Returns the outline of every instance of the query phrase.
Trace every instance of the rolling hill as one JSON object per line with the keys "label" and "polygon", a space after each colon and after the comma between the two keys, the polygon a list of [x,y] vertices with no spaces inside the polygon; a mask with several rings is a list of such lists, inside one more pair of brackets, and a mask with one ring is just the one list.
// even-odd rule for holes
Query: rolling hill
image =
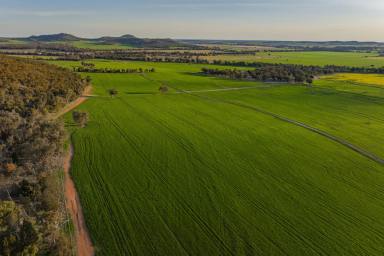
{"label": "rolling hill", "polygon": [[27,38],[23,38],[23,41],[45,42],[68,42],[73,41],[82,40],[82,39],[73,35],[64,33],[60,33],[58,34],[44,35],[40,35],[36,36],[34,35]]}
{"label": "rolling hill", "polygon": [[30,43],[49,43],[68,44],[80,48],[100,49],[107,48],[115,48],[119,49],[132,48],[183,48],[191,46],[185,43],[179,42],[172,39],[161,39],[139,38],[129,34],[118,37],[114,37],[106,36],[98,38],[83,38],[75,36],[70,34],[64,33],[58,33],[60,34],[40,35],[34,35],[29,37],[23,38],[1,38],[0,42],[5,43],[15,43],[15,42],[27,44]]}

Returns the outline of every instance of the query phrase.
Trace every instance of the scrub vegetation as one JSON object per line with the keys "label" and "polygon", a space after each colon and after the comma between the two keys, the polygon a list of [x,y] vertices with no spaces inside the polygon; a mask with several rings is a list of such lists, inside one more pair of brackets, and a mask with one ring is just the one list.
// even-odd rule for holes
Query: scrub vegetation
{"label": "scrub vegetation", "polygon": [[71,255],[73,246],[66,232],[69,227],[63,197],[62,174],[61,174],[64,143],[66,135],[62,121],[50,121],[49,113],[57,111],[67,103],[77,98],[88,83],[78,75],[66,69],[35,61],[0,56],[0,243],[0,255]]}

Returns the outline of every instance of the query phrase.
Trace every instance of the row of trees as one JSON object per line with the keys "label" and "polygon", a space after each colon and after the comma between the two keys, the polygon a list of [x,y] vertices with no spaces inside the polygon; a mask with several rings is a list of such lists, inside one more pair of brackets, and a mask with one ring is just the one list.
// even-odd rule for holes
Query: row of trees
{"label": "row of trees", "polygon": [[[163,55],[153,54],[149,55],[141,54],[134,54],[128,53],[122,54],[118,54],[111,52],[104,52],[106,53],[90,54],[75,54],[61,55],[54,59],[64,61],[81,61],[91,59],[99,59],[120,60],[131,61],[154,62],[163,62],[180,63],[203,64],[209,64],[208,60],[203,58],[199,58],[199,56],[195,56],[176,54]],[[47,56],[57,56],[54,54],[48,54]],[[35,55],[33,54],[26,54],[29,55]]]}
{"label": "row of trees", "polygon": [[154,73],[155,71],[155,69],[154,68],[142,69],[144,68],[126,69],[121,69],[105,68],[85,67],[73,67],[73,71],[76,72],[96,73]]}
{"label": "row of trees", "polygon": [[384,67],[372,67],[374,66],[366,67],[362,67],[340,66],[334,65],[316,66],[312,65],[308,66],[304,65],[286,64],[275,64],[259,62],[232,61],[215,60],[212,64],[226,66],[244,67],[261,68],[270,67],[274,68],[295,69],[300,69],[306,72],[311,72],[319,75],[323,74],[340,73],[369,73],[384,74]]}
{"label": "row of trees", "polygon": [[249,63],[242,62],[216,62],[216,64],[236,66],[243,66],[256,67],[252,70],[224,69],[215,69],[203,68],[202,70],[203,74],[225,77],[233,79],[238,79],[253,80],[269,82],[287,82],[291,83],[300,82],[312,83],[315,76],[337,73],[342,73],[346,72],[351,73],[371,73],[384,74],[384,68],[364,67],[359,67],[337,66],[330,65],[322,67],[320,66],[310,66],[286,64]]}
{"label": "row of trees", "polygon": [[65,207],[60,197],[62,193],[55,171],[61,170],[63,161],[63,145],[66,137],[64,127],[62,122],[48,120],[47,114],[57,110],[67,103],[77,98],[87,85],[87,81],[71,71],[54,66],[31,60],[13,58],[0,55],[0,255],[68,255],[70,247],[66,238],[60,230],[60,225],[65,222],[63,212]]}
{"label": "row of trees", "polygon": [[252,80],[268,82],[287,82],[292,83],[301,82],[312,83],[314,78],[316,74],[309,71],[301,69],[297,67],[271,66],[267,66],[251,70],[223,69],[213,69],[203,68],[202,72],[207,75],[211,75],[241,80]]}
{"label": "row of trees", "polygon": [[95,64],[82,61],[81,64],[81,65],[85,67],[89,67],[94,68],[95,66]]}
{"label": "row of trees", "polygon": [[14,44],[4,43],[0,44],[0,49],[9,50],[32,50],[41,51],[60,52],[81,52],[82,50],[73,46],[69,44],[59,43],[49,43],[35,42],[31,42],[29,43],[26,42],[22,43]]}

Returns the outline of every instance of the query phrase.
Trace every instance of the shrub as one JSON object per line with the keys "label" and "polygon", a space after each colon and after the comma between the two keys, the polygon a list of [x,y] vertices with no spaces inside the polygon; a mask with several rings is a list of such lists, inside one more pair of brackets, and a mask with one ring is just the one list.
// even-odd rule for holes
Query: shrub
{"label": "shrub", "polygon": [[5,169],[7,173],[7,174],[11,175],[10,174],[14,173],[17,169],[17,168],[16,164],[12,163],[6,163],[5,165]]}
{"label": "shrub", "polygon": [[162,93],[167,93],[169,90],[167,86],[163,85],[159,87],[159,91]]}
{"label": "shrub", "polygon": [[41,197],[42,197],[41,201],[43,202],[44,209],[48,211],[53,211],[58,209],[60,205],[59,196],[61,192],[60,190],[60,186],[55,174],[50,174],[49,176],[45,178],[43,183],[44,187]]}
{"label": "shrub", "polygon": [[74,111],[72,115],[73,119],[76,124],[82,128],[86,127],[87,124],[89,120],[89,116],[87,112]]}
{"label": "shrub", "polygon": [[109,89],[108,92],[111,97],[113,97],[117,95],[118,95],[118,91],[117,90],[113,88],[114,89]]}

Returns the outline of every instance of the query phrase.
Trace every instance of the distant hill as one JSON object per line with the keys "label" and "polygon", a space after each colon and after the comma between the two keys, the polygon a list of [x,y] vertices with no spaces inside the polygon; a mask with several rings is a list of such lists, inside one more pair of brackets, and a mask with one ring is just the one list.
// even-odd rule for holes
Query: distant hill
{"label": "distant hill", "polygon": [[47,42],[59,42],[74,41],[81,40],[81,38],[79,38],[70,34],[62,33],[58,34],[46,35],[32,36],[24,39],[28,41]]}
{"label": "distant hill", "polygon": [[143,48],[185,48],[191,46],[186,43],[180,42],[170,39],[157,39],[139,38],[132,35],[125,35],[118,37],[108,37],[108,36],[97,38],[81,38],[70,34],[62,33],[58,34],[44,35],[34,35],[29,37],[23,38],[1,38],[4,43],[7,40],[16,40],[20,42],[29,43],[59,43],[70,44],[77,47],[82,48],[101,48],[104,46],[108,46],[108,48],[115,46],[118,48],[124,46],[124,47]]}
{"label": "distant hill", "polygon": [[187,44],[175,41],[176,40],[168,39],[146,39],[138,38],[132,35],[124,35],[120,37],[103,37],[96,39],[91,40],[99,43],[106,44],[117,44],[128,45],[133,47],[142,48],[160,48],[179,47],[183,47],[187,46]]}

